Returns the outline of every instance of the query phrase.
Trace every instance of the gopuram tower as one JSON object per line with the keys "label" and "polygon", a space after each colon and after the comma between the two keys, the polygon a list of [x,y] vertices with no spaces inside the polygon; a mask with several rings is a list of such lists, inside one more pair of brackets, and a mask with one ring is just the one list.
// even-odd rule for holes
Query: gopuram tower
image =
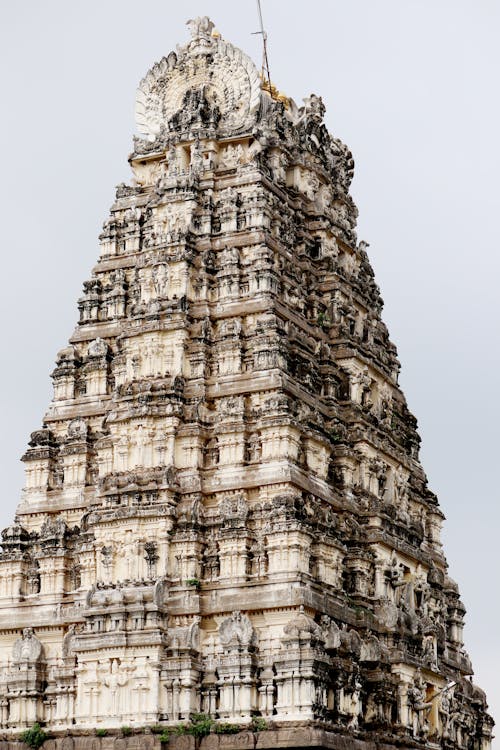
{"label": "gopuram tower", "polygon": [[355,233],[357,211],[349,192],[354,163],[347,147],[325,130],[322,98],[311,94],[300,107],[262,80],[251,59],[220,37],[207,17],[189,21],[191,41],[153,66],[139,87],[131,185],[120,185],[100,238],[101,254],[78,302],[80,322],[56,360],[53,402],[25,452],[26,486],[13,524],[2,532],[0,564],[0,732],[11,742],[36,723],[46,727],[56,748],[160,747],[157,725],[172,729],[170,744],[187,750],[205,734],[205,747],[372,747],[488,749],[492,727],[483,692],[471,682],[472,667],[462,641],[464,608],[439,543],[442,514],[420,464],[417,426],[398,384],[399,361],[381,317],[382,302],[366,252]]}

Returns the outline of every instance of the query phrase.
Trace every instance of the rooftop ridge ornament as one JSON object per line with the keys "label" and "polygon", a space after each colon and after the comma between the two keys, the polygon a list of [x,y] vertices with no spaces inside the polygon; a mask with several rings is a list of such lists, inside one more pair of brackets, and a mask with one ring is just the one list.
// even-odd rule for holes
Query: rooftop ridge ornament
{"label": "rooftop ridge ornament", "polygon": [[214,47],[214,41],[213,30],[215,29],[215,25],[208,16],[202,16],[191,19],[186,22],[192,38],[189,48],[191,52],[198,54],[208,53]]}
{"label": "rooftop ridge ornament", "polygon": [[[255,125],[260,104],[261,90],[259,75],[254,63],[246,54],[223,39],[214,31],[215,25],[206,15],[187,21],[192,41],[177,48],[177,53],[171,53],[154,65],[139,84],[136,99],[136,121],[138,130],[151,141],[178,128],[181,122],[185,122],[187,130],[192,130],[193,119],[198,119],[200,127],[204,118],[219,135],[248,131]],[[194,118],[196,108],[200,113],[200,117]],[[192,109],[193,118],[189,119],[189,113]]]}
{"label": "rooftop ridge ornament", "polygon": [[208,41],[210,41],[212,37],[212,32],[215,27],[215,25],[208,16],[204,16],[189,20],[185,23],[189,28],[193,40],[197,41],[201,39]]}

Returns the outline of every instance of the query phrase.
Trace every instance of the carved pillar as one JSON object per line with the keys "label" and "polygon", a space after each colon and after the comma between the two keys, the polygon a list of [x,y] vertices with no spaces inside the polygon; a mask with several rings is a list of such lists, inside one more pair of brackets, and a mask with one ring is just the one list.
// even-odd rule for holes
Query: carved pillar
{"label": "carved pillar", "polygon": [[318,624],[310,617],[306,615],[302,607],[300,611],[285,627],[282,642],[282,648],[275,661],[277,691],[276,720],[298,720],[311,719],[321,716],[328,707],[328,674],[330,665],[328,656],[324,650],[324,637]]}
{"label": "carved pillar", "polygon": [[218,669],[219,703],[218,712],[221,719],[228,720],[240,719],[250,722],[252,713],[257,709],[256,674],[256,634],[248,617],[238,612],[234,612],[231,617],[223,621],[219,628],[219,637],[223,652],[219,658]]}
{"label": "carved pillar", "polygon": [[44,650],[42,644],[35,635],[32,628],[24,628],[22,636],[15,641],[12,652],[12,667],[6,678],[8,687],[9,709],[8,726],[18,728],[26,726],[31,726],[36,722],[41,722],[45,720],[43,709],[45,674]]}

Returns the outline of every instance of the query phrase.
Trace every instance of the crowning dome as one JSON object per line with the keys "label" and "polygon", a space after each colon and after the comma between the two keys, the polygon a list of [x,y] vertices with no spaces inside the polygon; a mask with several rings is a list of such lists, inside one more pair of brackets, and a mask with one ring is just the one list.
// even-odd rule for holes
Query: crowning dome
{"label": "crowning dome", "polygon": [[250,131],[255,124],[261,97],[261,82],[255,65],[243,52],[221,38],[213,35],[214,24],[205,16],[188,22],[192,37],[191,42],[164,58],[151,69],[139,85],[136,103],[136,119],[138,131],[152,140],[164,131],[173,116],[192,101],[211,108],[218,121],[217,135],[221,136]]}
{"label": "crowning dome", "polygon": [[26,739],[36,744],[42,724],[51,734],[51,750],[158,750],[167,740],[172,750],[203,748],[345,747],[355,742],[357,750],[416,748],[488,750],[493,725],[483,692],[471,681],[472,667],[463,644],[463,608],[456,583],[449,576],[440,538],[443,516],[420,463],[417,425],[398,383],[399,363],[381,314],[383,304],[363,241],[356,236],[357,211],[349,192],[354,164],[347,146],[326,131],[322,97],[309,94],[300,108],[263,81],[249,58],[220,37],[207,16],[189,21],[190,41],[152,67],[138,87],[131,184],[120,184],[100,237],[100,255],[78,301],[79,319],[72,337],[56,357],[53,401],[25,452],[26,483],[13,525],[2,531],[0,562],[0,727],[9,744],[34,727]]}

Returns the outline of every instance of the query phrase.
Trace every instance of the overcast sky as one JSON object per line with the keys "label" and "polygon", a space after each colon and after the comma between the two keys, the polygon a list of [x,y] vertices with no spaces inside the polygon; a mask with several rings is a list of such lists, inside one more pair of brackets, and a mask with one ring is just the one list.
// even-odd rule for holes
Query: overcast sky
{"label": "overcast sky", "polygon": [[[500,5],[496,0],[262,0],[272,80],[298,103],[313,91],[324,96],[328,128],[350,146],[357,164],[352,190],[360,211],[359,237],[370,242],[369,252],[385,302],[384,317],[402,360],[401,384],[421,429],[423,465],[447,517],[444,538],[451,575],[458,581],[467,610],[465,640],[475,668],[475,681],[487,690],[491,712],[500,720],[499,593],[499,346],[499,274],[498,231],[500,154],[498,101]],[[98,255],[98,234],[114,197],[114,185],[130,178],[127,160],[133,136],[135,87],[152,64],[187,39],[186,19],[209,13],[222,35],[261,62],[255,0],[187,0],[183,2],[115,0],[5,0],[0,3],[1,159],[0,205],[2,256],[2,335],[0,468],[3,481],[0,527],[11,523],[23,480],[19,460],[32,430],[39,428],[52,391],[49,374],[77,319],[76,301]]]}

